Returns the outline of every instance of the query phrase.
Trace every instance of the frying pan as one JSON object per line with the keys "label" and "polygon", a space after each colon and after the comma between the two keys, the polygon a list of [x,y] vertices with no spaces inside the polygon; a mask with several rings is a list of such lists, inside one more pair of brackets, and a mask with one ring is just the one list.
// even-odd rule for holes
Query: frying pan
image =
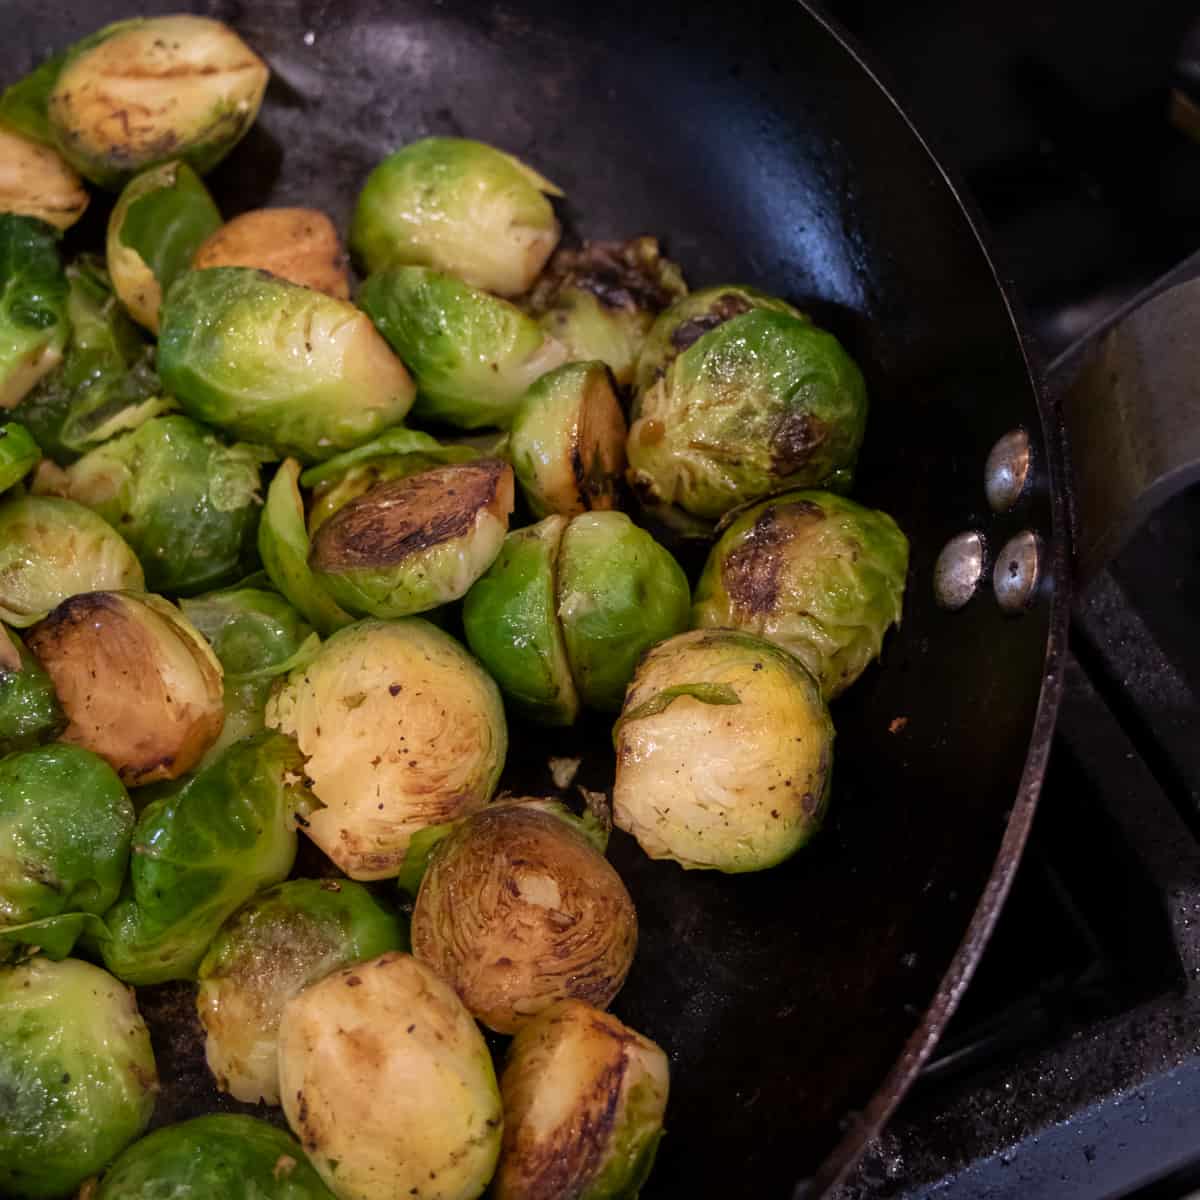
{"label": "frying pan", "polygon": [[[210,180],[226,215],[268,203],[323,207],[343,229],[366,171],[394,146],[426,134],[468,134],[508,148],[564,187],[567,234],[601,239],[656,232],[694,285],[745,280],[796,301],[839,336],[864,367],[873,404],[855,495],[892,512],[913,543],[904,626],[889,638],[883,660],[836,703],[835,798],[826,831],[790,863],[756,876],[722,877],[651,862],[621,834],[610,851],[635,898],[642,928],[637,963],[615,1009],[668,1050],[674,1071],[668,1129],[646,1197],[823,1195],[848,1170],[912,1081],[963,992],[1015,872],[1041,783],[1060,692],[1073,559],[1057,394],[1035,383],[1017,319],[968,206],[908,118],[855,49],[817,13],[787,0],[699,6],[680,0],[575,5],[547,0],[223,0],[134,4],[127,0],[6,0],[0,72],[8,80],[101,23],[129,15],[189,8],[229,21],[270,64],[274,74],[259,124]],[[1124,326],[1068,363],[1084,382],[1067,393],[1097,467],[1080,486],[1080,517],[1097,562],[1158,476],[1188,477],[1188,422],[1157,397],[1158,422],[1146,416],[1139,337],[1120,342]],[[164,1081],[155,1122],[240,1106],[212,1089],[186,986],[141,991]],[[546,752],[582,755],[585,786],[611,786],[608,728],[595,724],[559,736],[515,726],[507,787],[549,792]],[[958,612],[939,607],[931,581],[941,548],[964,530],[981,534],[983,584]],[[1032,449],[1031,479],[1012,510],[993,513],[983,487],[989,450],[1010,431],[1025,431]],[[999,548],[1020,534],[1039,556],[1037,585],[1015,616],[996,603],[989,568],[1029,567]],[[75,238],[98,242],[101,212]]]}

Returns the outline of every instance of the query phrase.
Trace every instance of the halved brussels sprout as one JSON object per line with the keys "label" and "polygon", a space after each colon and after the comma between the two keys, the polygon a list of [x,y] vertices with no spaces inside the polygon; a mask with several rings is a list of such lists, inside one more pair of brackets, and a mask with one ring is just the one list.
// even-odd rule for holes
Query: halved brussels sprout
{"label": "halved brussels sprout", "polygon": [[848,687],[880,652],[888,627],[900,624],[908,562],[908,541],[889,515],[831,493],[810,491],[787,493],[749,509],[730,524],[712,550],[696,590],[691,621],[695,628],[732,627],[766,637],[795,654],[821,685],[824,698],[831,699]]}
{"label": "halved brussels sprout", "polygon": [[191,978],[224,921],[259,891],[283,881],[292,869],[297,847],[294,817],[307,798],[302,784],[304,760],[291,739],[267,731],[241,740],[193,777],[181,789],[146,806],[135,827],[129,881],[121,897],[106,916],[107,935],[98,941],[107,968],[120,978],[137,985]]}
{"label": "halved brussels sprout", "polygon": [[308,562],[316,578],[341,606],[352,612],[383,617],[400,617],[427,611],[461,597],[496,558],[503,543],[513,505],[513,473],[509,465],[493,458],[436,468],[378,485],[343,507],[318,528]]}
{"label": "halved brussels sprout", "polygon": [[222,267],[185,273],[166,296],[162,311],[157,365],[163,381],[187,412],[199,419],[309,461],[323,459],[358,444],[403,419],[412,404],[414,391],[410,376],[363,312],[346,302],[246,267]]}
{"label": "halved brussels sprout", "polygon": [[562,196],[558,188],[511,155],[483,143],[461,138],[429,137],[395,151],[374,168],[360,194],[350,233],[351,247],[369,272],[400,265],[427,266],[458,276],[474,286],[504,296],[515,296],[529,289],[558,241],[560,229],[547,195]]}
{"label": "halved brussels sprout", "polygon": [[0,1141],[0,1193],[15,1200],[57,1200],[93,1176],[145,1130],[153,1109],[158,1077],[150,1039],[131,992],[100,968],[78,960],[51,961],[39,956],[11,967],[0,967]]}
{"label": "halved brussels sprout", "polygon": [[348,880],[300,879],[286,882],[254,898],[225,923],[200,964],[197,1009],[206,1033],[206,1059],[220,1089],[245,1102],[279,1104],[278,1061],[278,1027],[284,1006],[294,996],[332,971],[393,950],[407,950],[406,924],[374,898],[363,885]]}
{"label": "halved brussels sprout", "polygon": [[258,268],[285,280],[322,292],[341,300],[350,300],[350,285],[345,256],[332,221],[322,212],[313,209],[280,207],[255,210],[241,214],[211,233],[195,253],[192,265],[197,269],[230,266]]}
{"label": "halved brussels sprout", "polygon": [[865,429],[867,400],[862,374],[834,337],[791,314],[758,307],[719,324],[677,355],[660,378],[638,396],[628,443],[630,484],[648,506],[676,506],[692,518],[713,522],[735,507],[788,487],[812,486],[850,478]]}
{"label": "halved brussels sprout", "polygon": [[734,630],[703,630],[681,634],[652,649],[639,663],[614,732],[617,756],[614,802],[614,823],[635,837],[650,858],[674,860],[686,868],[710,868],[732,873],[760,870],[778,864],[803,846],[819,828],[829,799],[834,728],[816,681],[795,657],[773,643]]}
{"label": "halved brussels sprout", "polygon": [[396,876],[412,835],[423,827],[441,824],[481,808],[491,798],[504,763],[508,734],[496,684],[454,639],[422,619],[410,618],[393,621],[363,620],[331,636],[308,666],[295,670],[267,705],[267,724],[295,737],[306,758],[305,772],[322,807],[308,815],[304,831],[349,876],[362,880]]}
{"label": "halved brussels sprout", "polygon": [[513,1033],[557,1000],[575,997],[605,1008],[619,991],[632,964],[637,942],[637,919],[632,900],[615,870],[578,829],[545,806],[518,801],[497,803],[465,819],[438,844],[421,883],[412,917],[413,953],[453,986],[471,1013],[494,1031]]}
{"label": "halved brussels sprout", "polygon": [[19,628],[34,624],[67,598],[94,590],[143,589],[143,571],[134,553],[116,531],[99,516],[73,501],[50,497],[21,496],[0,501],[0,618]]}
{"label": "halved brussels sprout", "polygon": [[115,190],[140,170],[168,159],[182,159],[202,175],[218,163],[244,135],[257,115],[268,80],[269,69],[227,25],[207,18],[181,14],[116,22],[69,49],[48,95],[48,119],[57,145],[71,164],[93,183]]}
{"label": "halved brussels sprout", "polygon": [[0,624],[0,755],[28,748],[57,735],[67,724],[49,676],[16,635]]}
{"label": "halved brussels sprout", "polygon": [[169,287],[191,264],[192,258],[205,239],[221,226],[221,215],[202,181],[186,162],[172,161],[147,169],[127,183],[109,217],[106,248],[107,267],[114,289],[128,312],[143,326],[157,334],[162,298]]}
{"label": "halved brussels sprout", "polygon": [[177,778],[191,769],[220,734],[224,718],[221,665],[206,642],[176,607],[155,595],[94,591],[68,599],[28,633],[29,647],[50,676],[69,721],[62,740],[91,749],[105,759],[129,787]]}
{"label": "halved brussels sprout", "polygon": [[566,348],[545,333],[538,323],[513,305],[454,278],[423,267],[403,267],[381,270],[368,278],[361,291],[359,302],[416,378],[418,392],[413,414],[466,429],[510,425],[522,394],[534,380],[566,360]]}
{"label": "halved brussels sprout", "polygon": [[41,451],[33,437],[23,425],[12,422],[0,426],[0,494],[25,477],[38,463],[41,457]]}
{"label": "halved brussels sprout", "polygon": [[425,1200],[474,1200],[484,1191],[493,1173],[500,1148],[502,1111],[493,1065],[481,1032],[451,988],[408,954],[389,953],[364,964],[339,970],[301,992],[285,1008],[279,1034],[279,1077],[285,1115],[317,1170],[343,1200],[392,1200],[396,1197],[420,1196]]}
{"label": "halved brussels sprout", "polygon": [[578,1000],[565,1000],[546,1010],[520,1030],[510,1045],[500,1082],[505,1120],[503,1147],[493,1190],[494,1200],[530,1200],[550,1196],[569,1196],[582,1200],[612,1200],[637,1196],[649,1175],[661,1136],[669,1086],[668,1060],[661,1048],[611,1015]]}
{"label": "halved brussels sprout", "polygon": [[14,408],[44,375],[60,363],[70,328],[67,321],[67,282],[59,258],[54,228],[33,217],[0,211],[0,410]]}
{"label": "halved brussels sprout", "polygon": [[38,219],[60,230],[65,230],[80,219],[90,200],[77,174],[52,147],[43,145],[0,123],[0,212],[15,213]]}
{"label": "halved brussels sprout", "polygon": [[557,569],[562,537],[568,519],[553,515],[535,525],[509,533],[494,564],[468,592],[463,605],[463,627],[469,646],[489,671],[516,712],[549,725],[571,725],[579,712],[579,698],[571,673],[557,611]]}
{"label": "halved brussels sprout", "polygon": [[571,362],[540,377],[524,394],[512,424],[509,455],[529,509],[537,519],[556,512],[570,517],[589,510],[606,510],[617,506],[616,488],[624,472],[627,428],[606,367],[602,362]]}
{"label": "halved brussels sprout", "polygon": [[625,388],[632,383],[638,356],[657,314],[688,291],[679,267],[661,255],[656,238],[644,236],[625,242],[585,242],[581,249],[558,249],[534,287],[528,302],[530,311],[539,316],[544,327],[567,348],[570,361],[600,360],[610,368],[618,384]]}
{"label": "halved brussels sprout", "polygon": [[156,1130],[125,1151],[106,1172],[95,1192],[79,1200],[165,1200],[166,1196],[189,1200],[335,1200],[293,1137],[262,1120],[239,1114],[211,1114]]}

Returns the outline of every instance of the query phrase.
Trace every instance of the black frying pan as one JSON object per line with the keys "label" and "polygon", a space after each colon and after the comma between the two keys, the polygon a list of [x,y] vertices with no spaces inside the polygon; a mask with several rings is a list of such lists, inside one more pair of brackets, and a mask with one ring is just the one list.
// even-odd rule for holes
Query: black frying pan
{"label": "black frying pan", "polygon": [[[815,1198],[846,1170],[904,1093],[963,991],[1015,871],[1041,781],[1061,685],[1071,562],[1059,435],[1033,381],[1013,313],[968,209],[910,121],[861,59],[819,16],[788,0],[742,0],[705,9],[673,0],[577,5],[548,0],[263,0],[196,2],[7,0],[0,12],[0,74],[7,81],[98,24],[137,12],[195,9],[231,22],[274,71],[260,123],[210,181],[225,214],[273,202],[324,207],[343,230],[366,171],[393,146],[428,133],[478,136],[524,157],[565,189],[564,220],[570,234],[595,238],[658,233],[694,284],[748,281],[799,302],[839,335],[865,368],[873,404],[856,495],[893,513],[912,541],[912,571],[903,629],[888,640],[884,660],[837,702],[836,792],[827,831],[789,864],[757,876],[722,877],[649,862],[624,835],[613,836],[612,855],[636,899],[642,928],[637,964],[615,1009],[669,1050],[674,1071],[668,1130],[647,1197],[786,1196],[798,1188]],[[935,559],[953,534],[976,528],[993,548],[1026,529],[1041,538],[1040,581],[1025,612],[1005,616],[991,593],[990,577],[960,612],[940,609],[931,584]],[[242,1107],[215,1093],[204,1069],[188,988],[143,989],[165,1083],[155,1121]],[[582,783],[605,788],[612,780],[607,728],[583,728],[556,740],[515,727],[508,786],[550,790],[545,751],[586,753]],[[1033,442],[1033,479],[1014,511],[995,516],[984,498],[985,459],[997,438],[1020,427]],[[97,239],[102,213],[78,237]]]}

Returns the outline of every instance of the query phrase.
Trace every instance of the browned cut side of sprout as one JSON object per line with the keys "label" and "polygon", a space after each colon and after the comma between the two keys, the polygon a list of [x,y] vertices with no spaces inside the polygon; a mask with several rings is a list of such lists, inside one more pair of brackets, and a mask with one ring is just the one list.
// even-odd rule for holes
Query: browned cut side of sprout
{"label": "browned cut side of sprout", "polygon": [[37,218],[61,230],[66,230],[80,218],[88,205],[89,197],[78,175],[52,147],[39,144],[0,125],[0,212],[13,212]]}

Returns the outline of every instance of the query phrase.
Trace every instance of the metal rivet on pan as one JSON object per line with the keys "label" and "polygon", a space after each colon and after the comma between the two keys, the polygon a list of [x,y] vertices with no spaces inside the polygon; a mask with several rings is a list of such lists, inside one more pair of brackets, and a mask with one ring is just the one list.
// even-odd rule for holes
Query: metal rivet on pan
{"label": "metal rivet on pan", "polygon": [[988,502],[994,512],[1005,512],[1013,508],[1022,496],[1029,478],[1031,462],[1031,443],[1028,435],[1023,429],[1016,429],[1006,434],[997,441],[990,452],[985,467],[985,489]]}
{"label": "metal rivet on pan", "polygon": [[950,539],[940,553],[934,566],[933,583],[936,601],[944,608],[954,610],[961,608],[969,601],[976,591],[984,571],[985,543],[981,533],[967,530]]}
{"label": "metal rivet on pan", "polygon": [[1040,579],[1040,561],[1041,545],[1037,534],[1027,530],[1016,535],[1006,543],[997,558],[993,571],[993,584],[997,600],[1004,611],[1012,613],[1023,611],[1030,604]]}

